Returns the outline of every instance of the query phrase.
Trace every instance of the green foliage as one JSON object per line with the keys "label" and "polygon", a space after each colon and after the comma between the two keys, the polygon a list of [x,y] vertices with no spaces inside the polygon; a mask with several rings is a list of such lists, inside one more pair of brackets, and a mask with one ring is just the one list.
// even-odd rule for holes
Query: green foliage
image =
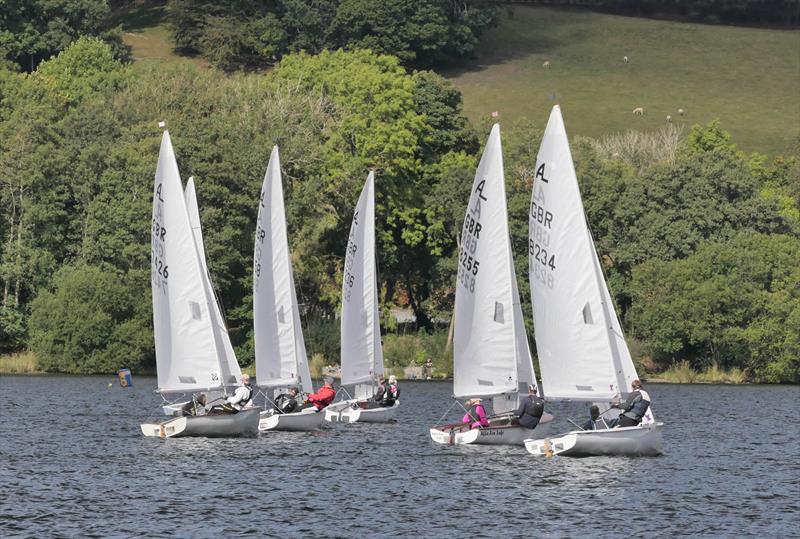
{"label": "green foliage", "polygon": [[790,324],[800,307],[800,273],[797,262],[800,251],[800,238],[743,232],[727,241],[703,244],[692,256],[668,262],[652,259],[636,267],[632,284],[633,302],[629,317],[636,336],[646,340],[654,359],[663,366],[684,358],[689,359],[694,368],[704,368],[713,363],[725,368],[737,366],[743,368],[756,380],[779,381],[796,381],[800,372],[796,354],[799,326]]}
{"label": "green foliage", "polygon": [[174,39],[178,46],[188,51],[198,52],[218,67],[228,70],[257,67],[272,63],[286,52],[302,52],[319,53],[326,49],[371,49],[378,53],[394,55],[406,63],[426,66],[438,61],[459,59],[473,52],[483,30],[495,23],[497,10],[493,3],[482,0],[467,0],[454,4],[433,0],[316,0],[312,2],[297,0],[278,0],[263,2],[246,0],[224,3],[211,3],[199,0],[169,0],[168,9]]}
{"label": "green foliage", "polygon": [[16,64],[22,69],[30,72],[35,70],[40,62],[68,48],[71,44],[82,36],[93,36],[101,38],[111,46],[117,59],[127,59],[127,50],[122,44],[121,31],[111,28],[109,17],[110,12],[107,0],[12,0],[0,3],[0,57]]}
{"label": "green foliage", "polygon": [[144,331],[133,317],[132,297],[113,272],[92,266],[77,265],[63,267],[53,278],[53,291],[43,291],[32,304],[30,329],[32,347],[36,354],[40,368],[50,372],[81,373],[108,373],[123,367],[136,368],[151,345]]}
{"label": "green foliage", "polygon": [[0,305],[0,353],[6,353],[16,351],[23,348],[27,339],[27,322],[26,318],[22,312],[9,306],[4,306]]}
{"label": "green foliage", "polygon": [[438,331],[433,333],[422,332],[407,335],[391,334],[384,336],[383,341],[384,361],[386,367],[397,372],[408,366],[423,366],[428,358],[432,359],[434,367],[434,374],[437,378],[452,377],[452,355],[448,355],[446,351],[447,332]]}

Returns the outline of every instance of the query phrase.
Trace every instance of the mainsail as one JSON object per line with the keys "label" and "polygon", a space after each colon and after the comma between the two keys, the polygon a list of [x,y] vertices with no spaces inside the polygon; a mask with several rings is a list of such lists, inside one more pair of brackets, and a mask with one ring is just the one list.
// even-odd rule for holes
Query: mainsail
{"label": "mainsail", "polygon": [[190,177],[187,182],[184,194],[189,219],[204,278],[204,284],[207,288],[207,294],[212,299],[211,306],[211,314],[215,336],[222,344],[223,353],[220,362],[224,380],[230,380],[232,385],[241,378],[241,371],[221,312],[219,303],[214,292],[210,272],[207,266],[204,243],[194,182],[194,178]]}
{"label": "mainsail", "polygon": [[341,332],[341,383],[344,385],[364,383],[373,380],[375,376],[383,374],[383,356],[380,335],[375,250],[374,173],[370,172],[357,203],[350,230],[345,260],[342,291]]}
{"label": "mainsail", "polygon": [[151,229],[151,276],[156,357],[157,361],[158,389],[161,393],[178,393],[219,389],[239,382],[223,360],[223,345],[218,334],[213,306],[214,301],[193,235],[177,165],[169,134],[165,130],[162,139],[154,185],[153,206]]}
{"label": "mainsail", "polygon": [[492,129],[475,176],[462,230],[455,304],[454,367],[454,393],[456,397],[509,395],[508,403],[494,398],[495,413],[515,406],[519,383],[533,384],[535,379],[519,299],[508,227],[501,143],[499,125],[495,124]]}
{"label": "mainsail", "polygon": [[283,387],[299,384],[302,391],[309,392],[313,390],[301,325],[289,249],[278,146],[272,149],[261,192],[255,239],[253,286],[255,357],[257,384],[261,387]]}
{"label": "mainsail", "polygon": [[564,125],[559,106],[555,106],[551,113],[538,156],[529,215],[529,263],[536,343],[544,390],[549,399],[607,401],[628,392],[636,373],[605,280],[586,219]]}

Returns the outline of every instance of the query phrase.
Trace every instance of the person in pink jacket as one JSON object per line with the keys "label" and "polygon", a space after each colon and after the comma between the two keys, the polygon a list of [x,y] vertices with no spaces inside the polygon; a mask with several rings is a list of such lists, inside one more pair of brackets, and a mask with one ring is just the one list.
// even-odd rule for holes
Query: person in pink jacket
{"label": "person in pink jacket", "polygon": [[463,424],[469,424],[471,429],[486,427],[490,424],[484,407],[481,402],[481,398],[474,398],[467,401],[468,410],[462,419]]}

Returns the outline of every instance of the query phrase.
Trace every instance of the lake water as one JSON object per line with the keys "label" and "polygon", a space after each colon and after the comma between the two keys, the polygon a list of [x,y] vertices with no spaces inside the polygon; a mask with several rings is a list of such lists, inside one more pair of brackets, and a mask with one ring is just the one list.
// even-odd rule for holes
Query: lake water
{"label": "lake water", "polygon": [[[156,412],[161,398],[153,393],[155,378],[134,377],[134,388],[106,387],[111,377],[1,377],[0,441],[0,536],[5,537],[391,537],[743,537],[798,537],[800,528],[800,387],[647,385],[657,418],[664,423],[664,456],[652,458],[535,458],[522,447],[436,446],[429,438],[427,427],[438,420],[450,405],[451,383],[403,382],[400,422],[383,425],[335,425],[314,433],[271,433],[248,439],[154,439],[141,436],[139,423]],[[565,418],[584,419],[585,406],[555,403],[547,408],[557,416],[556,431],[571,429]],[[448,419],[460,417],[454,408]]]}

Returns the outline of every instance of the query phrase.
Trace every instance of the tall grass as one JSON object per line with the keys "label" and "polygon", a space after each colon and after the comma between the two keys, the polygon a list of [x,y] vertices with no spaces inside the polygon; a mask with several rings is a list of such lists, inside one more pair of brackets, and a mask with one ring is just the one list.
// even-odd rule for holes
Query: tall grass
{"label": "tall grass", "polygon": [[39,372],[36,357],[33,352],[28,351],[24,352],[0,356],[0,373],[9,374],[30,374]]}
{"label": "tall grass", "polygon": [[719,365],[715,363],[702,371],[697,371],[692,368],[688,361],[683,361],[673,365],[671,368],[657,374],[657,380],[670,383],[723,383],[740,384],[745,383],[749,380],[746,372],[738,368],[733,368],[728,370],[722,369]]}
{"label": "tall grass", "polygon": [[670,124],[655,131],[645,132],[633,130],[629,130],[623,133],[616,133],[604,136],[598,140],[592,139],[592,146],[599,155],[608,159],[618,159],[639,170],[657,163],[673,164],[677,157],[682,137],[683,127]]}

